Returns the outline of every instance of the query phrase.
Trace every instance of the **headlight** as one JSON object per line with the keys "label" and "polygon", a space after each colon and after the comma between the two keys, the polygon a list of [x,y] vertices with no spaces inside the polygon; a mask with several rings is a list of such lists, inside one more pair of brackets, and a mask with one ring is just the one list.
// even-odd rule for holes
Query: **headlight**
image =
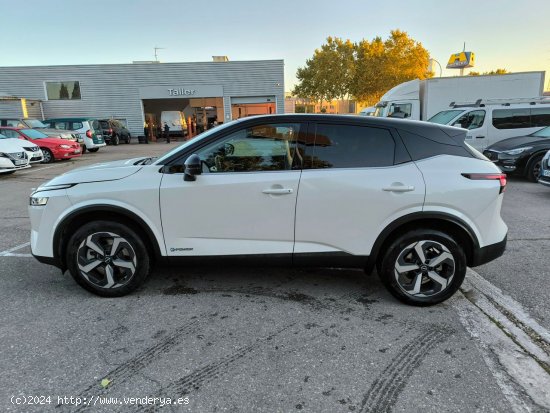
{"label": "headlight", "polygon": [[66,149],[70,149],[71,147],[70,145],[62,144],[58,146],[61,148]]}
{"label": "headlight", "polygon": [[532,149],[532,147],[521,147],[523,148],[519,148],[507,151],[506,151],[501,152],[510,155],[517,155],[522,153],[527,150]]}
{"label": "headlight", "polygon": [[46,205],[48,201],[48,197],[39,197],[31,196],[30,199],[30,205],[33,206],[42,206]]}

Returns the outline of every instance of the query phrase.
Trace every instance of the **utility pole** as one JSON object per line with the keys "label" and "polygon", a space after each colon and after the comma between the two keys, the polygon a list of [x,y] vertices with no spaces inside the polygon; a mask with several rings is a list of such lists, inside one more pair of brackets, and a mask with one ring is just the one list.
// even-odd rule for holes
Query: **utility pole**
{"label": "utility pole", "polygon": [[158,62],[158,56],[157,51],[162,49],[166,49],[162,47],[159,47],[155,46],[154,49],[154,54],[155,60],[158,64],[159,60]]}

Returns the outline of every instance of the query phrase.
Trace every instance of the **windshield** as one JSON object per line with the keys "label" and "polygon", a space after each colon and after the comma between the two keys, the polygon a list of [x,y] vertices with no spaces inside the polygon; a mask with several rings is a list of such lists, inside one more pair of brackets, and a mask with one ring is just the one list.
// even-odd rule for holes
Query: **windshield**
{"label": "windshield", "polygon": [[167,159],[181,150],[203,139],[208,138],[212,134],[221,130],[229,127],[234,125],[239,120],[234,120],[229,122],[211,129],[201,134],[196,138],[188,141],[178,146],[165,154],[158,159],[154,164],[162,164],[165,159]]}
{"label": "windshield", "polygon": [[32,139],[37,139],[48,138],[48,135],[45,134],[37,130],[31,129],[21,129],[20,131],[26,136]]}
{"label": "windshield", "polygon": [[429,119],[428,118],[428,122],[446,125],[453,119],[465,110],[446,110],[438,113]]}
{"label": "windshield", "polygon": [[46,128],[47,126],[37,119],[25,119],[25,123],[30,127],[33,128]]}
{"label": "windshield", "polygon": [[549,138],[550,136],[550,127],[545,127],[530,135],[532,136],[544,138]]}

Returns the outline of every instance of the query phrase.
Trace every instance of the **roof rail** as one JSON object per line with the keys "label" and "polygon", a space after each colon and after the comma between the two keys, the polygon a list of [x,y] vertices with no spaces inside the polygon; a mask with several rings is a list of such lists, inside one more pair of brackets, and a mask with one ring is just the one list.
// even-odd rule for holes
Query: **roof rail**
{"label": "roof rail", "polygon": [[509,106],[512,104],[521,104],[521,103],[533,105],[540,104],[550,104],[550,96],[539,96],[537,97],[513,98],[478,99],[474,102],[451,102],[449,106],[453,108],[466,107],[483,107],[489,105],[494,105]]}

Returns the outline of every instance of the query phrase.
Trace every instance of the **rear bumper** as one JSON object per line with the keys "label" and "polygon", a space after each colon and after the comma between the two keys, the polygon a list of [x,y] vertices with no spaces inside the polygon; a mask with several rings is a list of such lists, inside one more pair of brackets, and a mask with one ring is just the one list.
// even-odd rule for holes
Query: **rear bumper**
{"label": "rear bumper", "polygon": [[470,267],[474,267],[482,265],[491,261],[503,255],[506,248],[507,240],[507,234],[503,240],[497,243],[485,246],[474,251]]}

